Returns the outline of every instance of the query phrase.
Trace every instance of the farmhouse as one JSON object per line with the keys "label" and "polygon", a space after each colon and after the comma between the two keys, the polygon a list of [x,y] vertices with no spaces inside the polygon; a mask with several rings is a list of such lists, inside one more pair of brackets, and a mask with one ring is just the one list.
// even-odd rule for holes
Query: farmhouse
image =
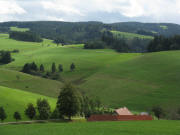
{"label": "farmhouse", "polygon": [[127,109],[129,108],[124,107],[122,108],[116,109],[112,115],[107,114],[101,115],[91,115],[89,119],[87,120],[90,121],[130,121],[145,120],[153,120],[152,116],[148,115],[134,115]]}

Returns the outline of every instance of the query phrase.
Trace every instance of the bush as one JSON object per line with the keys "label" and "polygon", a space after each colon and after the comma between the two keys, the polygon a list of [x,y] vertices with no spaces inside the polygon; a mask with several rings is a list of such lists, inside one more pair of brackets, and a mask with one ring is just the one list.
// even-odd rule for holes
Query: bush
{"label": "bush", "polygon": [[156,106],[152,108],[152,111],[157,118],[159,119],[163,117],[164,117],[165,114],[163,109],[161,107],[157,106]]}
{"label": "bush", "polygon": [[14,51],[10,51],[13,53],[19,53],[19,50],[17,49],[12,50]]}
{"label": "bush", "polygon": [[62,117],[59,112],[57,108],[55,108],[55,109],[52,113],[50,117],[52,119],[58,119],[62,118]]}

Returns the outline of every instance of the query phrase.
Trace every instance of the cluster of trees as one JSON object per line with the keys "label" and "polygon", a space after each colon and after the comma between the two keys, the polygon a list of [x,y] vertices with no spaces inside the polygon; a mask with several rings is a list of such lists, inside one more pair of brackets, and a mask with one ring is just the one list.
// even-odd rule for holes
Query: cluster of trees
{"label": "cluster of trees", "polygon": [[119,52],[145,52],[147,51],[147,47],[149,43],[152,40],[150,39],[144,39],[133,37],[135,38],[126,38],[123,36],[114,36],[112,32],[108,31],[104,31],[102,35],[102,41],[104,41],[107,45],[116,50]]}
{"label": "cluster of trees", "polygon": [[157,34],[150,31],[145,30],[141,29],[139,31],[138,29],[136,33],[142,35],[153,36],[157,35]]}
{"label": "cluster of trees", "polygon": [[176,36],[168,37],[160,36],[156,36],[153,38],[155,39],[151,41],[148,46],[148,51],[151,52],[165,51],[170,50],[180,50],[180,35],[174,35]]}
{"label": "cluster of trees", "polygon": [[9,35],[9,39],[10,38],[17,40],[23,41],[34,42],[42,42],[43,41],[40,36],[32,32],[28,31],[24,32],[16,31],[10,31]]}
{"label": "cluster of trees", "polygon": [[[72,84],[68,83],[66,84],[65,84],[60,93],[57,101],[56,108],[51,113],[51,107],[46,99],[38,99],[35,106],[31,103],[28,104],[24,112],[27,117],[32,120],[33,119],[45,120],[50,119],[64,119],[68,118],[70,121],[72,116],[85,116],[86,118],[95,113],[103,113],[104,111],[103,112],[101,101],[98,99],[94,100],[90,99],[86,96],[83,96]],[[7,116],[3,107],[0,107],[0,118],[3,122],[7,117]],[[15,112],[14,114],[14,118],[17,120],[21,120],[21,116],[19,112]],[[104,109],[107,113],[108,112],[106,108],[106,110]]]}
{"label": "cluster of trees", "polygon": [[125,41],[125,39],[115,38],[111,32],[109,31],[104,31],[102,35],[101,39],[93,41],[87,42],[84,46],[85,49],[102,49],[106,47],[114,49],[119,52],[129,52],[130,49],[129,48]]}
{"label": "cluster of trees", "polygon": [[6,33],[10,30],[9,29],[8,27],[0,27],[0,33]]}
{"label": "cluster of trees", "polygon": [[180,108],[178,109],[165,110],[161,107],[160,106],[156,106],[154,107],[153,107],[151,111],[152,111],[155,116],[159,119],[163,118],[167,119],[176,120],[180,120]]}
{"label": "cluster of trees", "polygon": [[106,46],[105,42],[98,40],[94,40],[96,41],[90,41],[85,43],[84,48],[87,49],[104,49]]}
{"label": "cluster of trees", "polygon": [[2,51],[4,50],[0,51],[0,63],[3,64],[7,64],[13,61],[14,60],[11,56],[11,52],[9,51]]}
{"label": "cluster of trees", "polygon": [[99,49],[110,48],[114,49],[119,52],[145,52],[147,51],[147,47],[150,41],[150,39],[131,38],[129,38],[129,39],[122,36],[114,36],[112,32],[108,31],[104,31],[102,34],[102,35],[101,39],[87,42],[84,46],[85,49]]}
{"label": "cluster of trees", "polygon": [[[60,64],[58,66],[58,68],[57,68],[55,63],[53,61],[51,68],[51,72],[47,71],[45,71],[45,68],[43,64],[39,65],[41,66],[39,68],[35,62],[31,62],[33,63],[26,63],[23,67],[21,71],[22,72],[33,75],[41,76],[42,77],[51,79],[55,80],[59,80],[60,78],[60,74],[58,74],[64,71],[63,66],[64,65]],[[70,66],[70,71],[72,72],[74,71],[76,67],[74,63],[73,62]]]}
{"label": "cluster of trees", "polygon": [[64,38],[60,37],[56,37],[58,38],[54,39],[54,43],[58,44],[57,45],[57,47],[60,43],[63,47],[65,43]]}

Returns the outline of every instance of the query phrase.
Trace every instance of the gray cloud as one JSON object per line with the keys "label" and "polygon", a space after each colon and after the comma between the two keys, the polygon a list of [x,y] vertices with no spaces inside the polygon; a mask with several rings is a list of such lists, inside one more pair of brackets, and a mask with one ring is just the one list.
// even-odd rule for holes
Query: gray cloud
{"label": "gray cloud", "polygon": [[68,21],[101,21],[109,23],[109,22],[130,21],[154,22],[163,22],[180,23],[180,1],[178,0],[121,0],[0,0],[0,21],[30,21],[45,20]]}

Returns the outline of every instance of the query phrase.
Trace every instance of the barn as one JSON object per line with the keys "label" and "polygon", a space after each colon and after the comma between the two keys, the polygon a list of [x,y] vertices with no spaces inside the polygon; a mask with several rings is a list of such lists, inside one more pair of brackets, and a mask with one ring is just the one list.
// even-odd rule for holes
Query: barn
{"label": "barn", "polygon": [[91,115],[88,119],[88,121],[130,121],[145,120],[153,120],[152,116],[148,115],[135,115],[128,110],[128,108],[124,107],[122,108],[116,109],[112,115],[108,114],[98,115]]}

